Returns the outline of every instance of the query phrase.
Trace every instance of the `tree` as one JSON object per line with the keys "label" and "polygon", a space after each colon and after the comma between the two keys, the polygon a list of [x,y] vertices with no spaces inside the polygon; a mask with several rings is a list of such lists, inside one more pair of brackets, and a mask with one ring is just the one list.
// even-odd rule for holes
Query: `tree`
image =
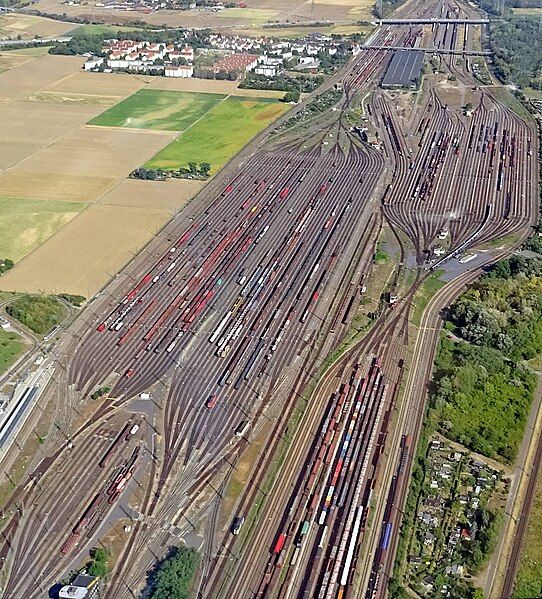
{"label": "tree", "polygon": [[193,549],[189,549],[185,547],[176,547],[171,551],[170,556],[163,561],[159,566],[158,570],[151,577],[151,586],[153,590],[151,595],[151,599],[189,599],[190,589],[194,575],[197,569],[199,562],[199,554]]}
{"label": "tree", "polygon": [[293,103],[298,103],[300,99],[300,94],[299,90],[291,90],[286,93],[283,99],[283,101],[288,103],[292,102]]}
{"label": "tree", "polygon": [[198,174],[197,173],[197,164],[194,162],[189,162],[188,166],[189,168],[189,172],[194,175]]}
{"label": "tree", "polygon": [[2,259],[0,259],[0,274],[2,274],[9,270],[14,266],[14,262],[10,259],[6,258]]}
{"label": "tree", "polygon": [[210,163],[204,162],[199,164],[199,172],[202,176],[207,177],[209,176],[211,168],[211,167]]}
{"label": "tree", "polygon": [[90,552],[91,561],[89,563],[87,567],[88,573],[92,576],[96,576],[101,578],[105,578],[109,572],[108,565],[108,561],[110,556],[109,552],[105,548],[99,547],[94,547]]}

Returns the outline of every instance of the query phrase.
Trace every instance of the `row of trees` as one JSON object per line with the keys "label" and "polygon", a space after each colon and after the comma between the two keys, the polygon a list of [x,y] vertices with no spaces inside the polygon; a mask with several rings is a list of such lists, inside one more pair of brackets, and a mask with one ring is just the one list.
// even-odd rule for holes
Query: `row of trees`
{"label": "row of trees", "polygon": [[295,77],[285,74],[277,75],[270,77],[264,75],[253,73],[249,73],[239,87],[246,89],[255,89],[285,91],[298,91],[301,93],[309,93],[315,90],[322,84],[324,80],[323,76],[314,76],[300,75]]}
{"label": "row of trees", "polygon": [[194,162],[190,162],[187,167],[181,167],[176,170],[152,169],[141,167],[133,171],[130,175],[133,178],[148,180],[164,180],[170,177],[174,178],[197,179],[202,180],[207,179],[210,175],[211,166],[209,163],[205,162],[198,164]]}
{"label": "row of trees", "polygon": [[123,40],[128,39],[139,42],[146,41],[152,43],[185,43],[196,49],[206,46],[210,31],[206,29],[195,31],[189,31],[177,28],[171,30],[166,24],[161,31],[145,29],[146,24],[142,23],[143,28],[126,31],[115,30],[113,26],[108,31],[97,33],[76,32],[68,42],[57,42],[48,52],[52,54],[71,55],[89,53],[99,56],[103,55],[102,48],[104,40],[112,38]]}

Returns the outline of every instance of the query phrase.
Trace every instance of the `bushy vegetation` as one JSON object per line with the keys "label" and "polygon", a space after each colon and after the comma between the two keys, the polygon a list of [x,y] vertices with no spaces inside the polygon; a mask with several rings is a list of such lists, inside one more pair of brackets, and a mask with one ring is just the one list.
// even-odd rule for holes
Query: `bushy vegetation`
{"label": "bushy vegetation", "polygon": [[98,56],[103,56],[102,47],[103,36],[99,35],[89,35],[86,34],[75,36],[67,42],[60,42],[56,44],[49,49],[49,54],[60,55],[80,55],[85,53],[89,53]]}
{"label": "bushy vegetation", "polygon": [[41,296],[23,295],[7,306],[6,310],[8,314],[18,320],[27,327],[36,333],[40,334],[44,334],[48,332],[61,321],[64,315],[64,311],[61,305],[54,296]]}
{"label": "bushy vegetation", "polygon": [[58,297],[64,300],[72,305],[76,307],[80,307],[85,301],[87,299],[83,296],[63,293],[64,294],[59,294]]}
{"label": "bushy vegetation", "polygon": [[510,463],[514,460],[526,420],[535,384],[535,376],[523,362],[542,352],[542,258],[527,259],[521,256],[514,256],[496,264],[489,272],[467,290],[449,309],[447,328],[469,343],[454,343],[445,338],[441,343],[437,357],[431,402],[438,414],[439,427],[442,432],[473,450],[491,457],[501,457]]}
{"label": "bushy vegetation", "polygon": [[187,179],[206,180],[210,175],[211,165],[205,162],[198,165],[194,162],[190,162],[187,168],[181,167],[175,170],[153,169],[149,169],[141,167],[133,171],[130,175],[131,177],[146,180],[164,180],[169,177]]}
{"label": "bushy vegetation", "polygon": [[463,444],[471,450],[493,458],[501,457],[509,463],[514,460],[523,432],[535,384],[535,376],[525,367],[509,360],[500,351],[486,346],[474,347],[468,344],[450,342],[446,339],[441,342],[436,363],[435,387],[431,397],[431,402],[437,414],[438,429],[448,437]]}
{"label": "bushy vegetation", "polygon": [[535,384],[535,376],[524,363],[542,352],[542,258],[528,259],[518,255],[499,262],[484,276],[467,290],[449,309],[447,328],[469,343],[455,343],[446,339],[442,340],[437,357],[431,402],[438,414],[439,428],[444,434],[485,455],[503,458],[510,463],[514,460],[523,432]]}
{"label": "bushy vegetation", "polygon": [[323,76],[312,76],[301,75],[293,77],[286,74],[282,74],[271,77],[254,73],[249,73],[243,82],[239,86],[240,88],[251,89],[285,91],[285,92],[297,90],[302,93],[309,93],[313,91],[323,83]]}
{"label": "bushy vegetation", "polygon": [[91,395],[91,399],[95,400],[100,398],[109,393],[111,389],[106,386],[98,388],[95,392],[94,391]]}
{"label": "bushy vegetation", "polygon": [[296,90],[292,90],[294,91],[289,91],[287,92],[282,100],[283,101],[287,103],[298,103],[300,100],[300,92]]}
{"label": "bushy vegetation", "polygon": [[150,577],[150,586],[152,590],[150,597],[152,599],[189,599],[190,595],[190,588],[199,563],[199,556],[196,550],[183,547],[176,547],[171,552],[168,558],[163,561],[158,568]]}
{"label": "bushy vegetation", "polygon": [[533,16],[515,17],[493,21],[490,26],[489,43],[494,54],[493,65],[496,76],[503,82],[517,85],[521,87],[531,87],[537,89],[542,89],[542,18]]}
{"label": "bushy vegetation", "polygon": [[90,552],[91,559],[87,566],[88,575],[104,578],[108,575],[109,571],[108,562],[110,557],[110,553],[107,549],[99,547],[95,547]]}
{"label": "bushy vegetation", "polygon": [[479,0],[477,2],[482,9],[492,15],[502,16],[510,14],[512,8],[542,8],[542,0]]}
{"label": "bushy vegetation", "polygon": [[14,266],[14,262],[11,259],[5,258],[1,259],[0,260],[0,275],[3,274],[9,270]]}
{"label": "bushy vegetation", "polygon": [[542,259],[527,259],[520,256],[514,256],[508,260],[502,261],[486,276],[464,293],[449,310],[448,317],[458,334],[471,343],[481,346],[491,347],[503,352],[504,356],[513,360],[530,359],[542,351]]}
{"label": "bushy vegetation", "polygon": [[24,344],[21,338],[17,334],[0,329],[0,373],[3,373],[9,366],[15,362],[24,350]]}
{"label": "bushy vegetation", "polygon": [[286,121],[274,131],[279,131],[291,127],[316,115],[326,111],[329,108],[338,102],[342,97],[342,90],[334,88],[330,88],[316,97],[299,111],[299,112]]}
{"label": "bushy vegetation", "polygon": [[374,256],[374,261],[376,264],[387,263],[389,259],[389,257],[387,253],[379,247],[377,247]]}

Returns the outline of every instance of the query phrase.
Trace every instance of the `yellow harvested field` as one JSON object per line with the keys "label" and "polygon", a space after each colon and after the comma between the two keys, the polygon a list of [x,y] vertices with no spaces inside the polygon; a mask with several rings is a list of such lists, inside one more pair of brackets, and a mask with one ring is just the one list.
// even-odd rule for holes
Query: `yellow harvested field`
{"label": "yellow harvested field", "polygon": [[82,294],[86,297],[90,297],[105,285],[111,277],[108,273],[115,273],[131,260],[133,256],[171,217],[167,211],[148,208],[138,208],[94,204],[70,222],[2,277],[2,290],[14,291]]}
{"label": "yellow harvested field", "polygon": [[355,2],[348,14],[349,17],[356,19],[370,19],[373,15],[372,13],[375,2],[372,0],[359,0]]}
{"label": "yellow harvested field", "polygon": [[20,66],[26,62],[32,60],[32,57],[22,55],[12,54],[5,52],[0,52],[0,73],[11,69]]}
{"label": "yellow harvested field", "polygon": [[0,39],[16,39],[19,35],[23,39],[31,39],[37,36],[44,38],[63,35],[74,29],[73,23],[69,23],[37,16],[17,13],[0,14]]}
{"label": "yellow harvested field", "polygon": [[145,85],[148,79],[156,79],[156,77],[143,77],[131,74],[101,73],[86,72],[78,70],[57,81],[53,82],[42,89],[45,92],[52,92],[58,94],[76,94],[85,95],[108,96],[118,99],[123,98],[133,93]]}
{"label": "yellow harvested field", "polygon": [[[0,143],[0,172],[15,164],[33,152],[40,148],[40,144],[16,140],[9,140],[9,143]],[[0,109],[0,115],[3,113]]]}
{"label": "yellow harvested field", "polygon": [[213,93],[235,95],[235,96],[281,98],[284,96],[284,92],[279,92],[272,90],[262,90],[240,89],[238,81],[231,81],[196,79],[192,78],[188,79],[179,79],[160,77],[153,77],[153,80],[148,84],[147,89],[153,89],[169,91],[179,91],[203,93]]}
{"label": "yellow harvested field", "polygon": [[145,181],[137,179],[126,179],[99,200],[99,205],[112,205],[141,208],[150,207],[167,211],[172,214],[177,211],[201,190],[204,185],[201,181],[170,179],[166,181]]}
{"label": "yellow harvested field", "polygon": [[116,184],[117,178],[112,178],[70,175],[56,173],[54,174],[36,171],[29,172],[23,169],[16,170],[10,169],[0,175],[0,187],[2,194],[23,198],[30,197],[43,200],[57,200],[81,202],[87,203],[96,201],[96,198],[104,194]]}
{"label": "yellow harvested field", "polygon": [[99,127],[84,127],[70,131],[59,140],[39,150],[20,163],[15,170],[61,174],[100,178],[125,177],[133,170],[152,157],[175,137],[175,132],[167,133],[145,130],[115,128],[111,129]]}
{"label": "yellow harvested field", "polygon": [[[0,122],[2,123],[1,136],[3,143],[11,143],[16,141],[42,145],[48,144],[60,138],[64,135],[87,122],[92,117],[101,112],[104,108],[96,107],[67,105],[50,103],[38,104],[31,102],[15,101],[10,103],[0,104]],[[0,75],[0,89],[3,84],[3,77],[5,73]]]}
{"label": "yellow harvested field", "polygon": [[[6,290],[80,293],[88,298],[105,285],[113,274],[122,268],[174,214],[203,188],[204,182],[184,180],[148,181],[126,179],[129,173],[149,160],[177,136],[177,132],[91,126],[86,123],[112,105],[140,89],[204,92],[251,97],[283,97],[282,92],[237,89],[238,82],[183,80],[116,74],[85,73],[81,69],[83,59],[79,57],[18,55],[10,52],[0,66],[6,69],[0,73],[0,187],[1,193],[16,202],[33,202],[37,207],[43,203],[44,209],[35,213],[49,214],[54,200],[67,202],[65,220],[56,219],[54,228],[34,214],[35,223],[14,233],[14,240],[10,247],[17,247],[21,251],[10,250],[19,261],[12,270],[1,278],[0,288]],[[40,234],[32,237],[32,227],[39,228]],[[83,203],[90,205],[76,215]]]}
{"label": "yellow harvested field", "polygon": [[[222,28],[231,31],[232,27],[241,32],[247,32],[267,21],[287,22],[301,26],[309,20],[333,23],[338,22],[351,22],[356,20],[360,14],[364,14],[366,10],[362,10],[358,13],[349,14],[349,10],[359,5],[358,0],[351,0],[347,3],[332,0],[312,3],[306,0],[246,0],[247,8],[233,8],[215,12],[199,9],[183,11],[175,10],[164,10],[145,14],[119,10],[111,10],[105,7],[96,6],[96,2],[68,3],[58,0],[36,0],[33,7],[46,13],[66,14],[72,16],[98,19],[106,23],[128,24],[133,22],[134,17],[152,25],[162,26],[165,22],[171,27],[185,27],[208,28],[218,30]],[[264,33],[271,36],[275,33],[267,28]]]}
{"label": "yellow harvested field", "polygon": [[85,105],[98,106],[104,108],[110,107],[111,106],[118,102],[118,98],[110,96],[105,96],[86,94],[77,94],[63,93],[63,94],[45,91],[39,91],[25,97],[25,101],[30,102],[60,104]]}
{"label": "yellow harvested field", "polygon": [[23,98],[29,94],[35,92],[52,83],[72,73],[81,67],[83,61],[82,57],[68,56],[59,56],[48,55],[26,62],[20,66],[11,69],[0,74],[0,100],[6,100],[10,101]]}

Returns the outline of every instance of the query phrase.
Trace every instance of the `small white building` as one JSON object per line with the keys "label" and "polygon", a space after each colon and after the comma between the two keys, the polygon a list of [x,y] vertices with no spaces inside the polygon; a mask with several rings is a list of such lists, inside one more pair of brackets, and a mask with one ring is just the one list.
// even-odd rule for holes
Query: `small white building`
{"label": "small white building", "polygon": [[104,63],[104,59],[105,58],[101,57],[92,56],[86,60],[84,64],[84,70],[86,71],[90,71],[94,70]]}
{"label": "small white building", "polygon": [[194,71],[193,66],[189,65],[181,65],[177,66],[166,66],[164,73],[166,77],[185,78],[189,78],[193,76]]}
{"label": "small white building", "polygon": [[260,64],[260,65],[255,68],[254,71],[256,74],[260,74],[268,77],[272,77],[276,75],[277,73],[277,68],[276,66]]}

